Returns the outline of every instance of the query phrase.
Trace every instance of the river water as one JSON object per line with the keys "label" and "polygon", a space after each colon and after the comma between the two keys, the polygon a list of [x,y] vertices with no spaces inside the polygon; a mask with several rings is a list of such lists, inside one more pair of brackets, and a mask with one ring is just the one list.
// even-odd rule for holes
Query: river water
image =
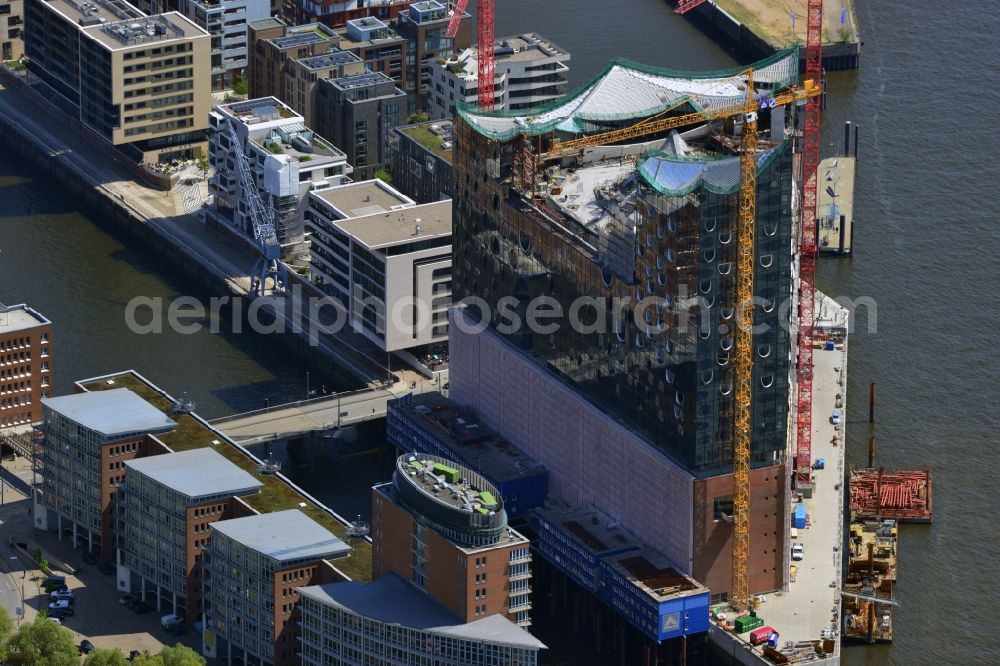
{"label": "river water", "polygon": [[[1000,106],[1000,49],[994,42],[1000,18],[972,0],[946,3],[857,1],[864,49],[861,71],[831,75],[829,105],[824,117],[824,155],[833,154],[845,119],[861,124],[854,258],[821,260],[819,286],[829,294],[874,299],[877,317],[860,314],[852,340],[848,413],[849,463],[863,465],[868,434],[878,437],[878,463],[890,468],[934,467],[936,524],[902,529],[895,644],[845,649],[845,664],[991,664],[1000,586],[990,561],[1000,549],[1000,533],[988,516],[987,492],[999,467],[996,371],[988,356],[991,336],[998,328],[995,285],[1000,284],[1000,264],[992,253],[1000,240],[993,201],[998,170],[990,160],[1000,148],[992,115]],[[134,296],[200,295],[196,288],[173,275],[155,253],[115,234],[7,154],[0,154],[0,302],[28,302],[54,320],[56,391],[67,392],[74,379],[133,367],[176,396],[186,391],[209,418],[305,397],[307,368],[263,337],[220,334],[137,336],[124,325],[123,307]],[[497,0],[497,36],[535,30],[572,53],[570,76],[574,86],[587,82],[615,55],[675,69],[706,70],[733,66],[739,62],[671,11],[664,0],[570,1]],[[367,511],[364,491],[315,471],[300,478],[309,489],[346,515]],[[877,424],[867,425],[867,385],[874,380],[879,388]],[[310,387],[333,389],[339,378],[310,376]],[[369,462],[371,480],[378,479],[377,463]]]}

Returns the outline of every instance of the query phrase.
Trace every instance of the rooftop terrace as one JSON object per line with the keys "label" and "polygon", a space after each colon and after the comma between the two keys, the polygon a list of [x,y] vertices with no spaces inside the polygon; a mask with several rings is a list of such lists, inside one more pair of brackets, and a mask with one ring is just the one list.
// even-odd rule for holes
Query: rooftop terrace
{"label": "rooftop terrace", "polygon": [[[292,509],[297,509],[337,536],[346,540],[347,523],[334,515],[331,510],[307,496],[280,474],[257,474],[263,462],[210,426],[196,414],[173,414],[177,427],[156,437],[173,451],[184,451],[210,447],[246,472],[257,477],[263,485],[259,493],[244,497],[244,501],[261,514]],[[166,415],[176,401],[133,370],[101,377],[77,382],[76,386],[85,391],[102,391],[127,387]],[[357,580],[371,580],[371,543],[361,539],[350,539],[351,551],[347,557],[336,561],[337,568],[351,578]]]}
{"label": "rooftop terrace", "polygon": [[398,131],[409,137],[429,151],[451,163],[454,143],[452,120],[439,120],[410,125],[398,128]]}
{"label": "rooftop terrace", "polygon": [[208,36],[208,33],[178,12],[171,12],[148,16],[124,0],[45,0],[46,3],[69,21],[77,25],[81,31],[111,50],[134,47],[146,44],[198,36]]}
{"label": "rooftop terrace", "polygon": [[503,507],[503,501],[497,489],[483,478],[467,469],[444,459],[424,454],[405,454],[398,459],[396,467],[399,474],[430,499],[459,512],[489,516],[493,512],[499,512]]}

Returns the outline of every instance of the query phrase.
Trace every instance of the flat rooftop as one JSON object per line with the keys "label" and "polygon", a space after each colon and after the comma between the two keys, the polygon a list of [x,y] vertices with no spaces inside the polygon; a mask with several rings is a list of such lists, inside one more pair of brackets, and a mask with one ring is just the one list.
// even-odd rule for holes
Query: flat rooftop
{"label": "flat rooftop", "polygon": [[568,533],[586,549],[596,555],[628,549],[634,550],[642,547],[642,543],[627,531],[619,527],[617,521],[595,508],[585,508],[569,507],[547,503],[543,507],[533,510],[538,517]]}
{"label": "flat rooftop", "polygon": [[263,484],[256,478],[229,461],[212,449],[205,448],[137,458],[126,462],[127,467],[191,499],[197,499],[202,497],[224,495],[243,495],[259,491]]}
{"label": "flat rooftop", "polygon": [[360,57],[353,53],[348,51],[333,51],[329,53],[298,59],[298,62],[310,70],[317,70],[354,63],[362,62]]}
{"label": "flat rooftop", "polygon": [[398,210],[341,220],[331,221],[334,225],[370,249],[378,249],[435,238],[450,237],[452,233],[452,204],[451,199],[438,202],[409,207]]}
{"label": "flat rooftop", "polygon": [[345,90],[349,90],[382,84],[387,82],[394,83],[394,79],[382,72],[369,72],[367,73],[333,79],[327,79],[330,83]]}
{"label": "flat rooftop", "polygon": [[503,508],[503,501],[496,488],[487,482],[474,485],[468,474],[471,471],[457,463],[420,453],[401,456],[397,461],[397,473],[405,477],[427,497],[449,506],[453,509],[470,513],[475,512],[485,515]]}
{"label": "flat rooftop", "polygon": [[[280,474],[269,474],[258,477],[262,484],[260,492],[242,498],[248,505],[261,514],[297,509],[334,535],[346,537],[347,523],[337,517],[326,507],[305,494]],[[262,462],[195,414],[176,414],[177,428],[156,437],[173,451],[182,451],[211,448],[249,474],[256,475]],[[127,371],[80,381],[75,385],[86,392],[98,392],[127,387],[162,412],[168,411],[175,401],[171,396],[134,371]],[[347,557],[337,561],[336,567],[354,580],[371,580],[371,543],[362,539],[351,539],[352,548]]]}
{"label": "flat rooftop", "polygon": [[0,336],[5,336],[20,331],[51,324],[49,320],[35,310],[24,304],[6,306],[0,303]]}
{"label": "flat rooftop", "polygon": [[639,551],[631,551],[607,557],[604,561],[623,575],[635,585],[658,602],[695,593],[709,592],[707,588],[698,583],[693,579],[677,572],[661,554],[651,549],[646,548]]}
{"label": "flat rooftop", "polygon": [[80,393],[63,396],[42,399],[42,405],[84,427],[108,437],[133,433],[159,433],[175,429],[178,424],[165,413],[151,405],[134,392],[126,388],[117,388],[108,391]]}
{"label": "flat rooftop", "polygon": [[212,528],[250,549],[281,562],[309,559],[333,559],[345,556],[350,552],[350,547],[326,529],[297,509],[292,509],[211,523]]}
{"label": "flat rooftop", "polygon": [[333,187],[313,192],[315,196],[330,204],[342,218],[358,217],[388,212],[402,208],[415,206],[415,202],[377,178]]}
{"label": "flat rooftop", "polygon": [[287,27],[284,35],[267,40],[280,49],[299,48],[324,42],[336,37],[330,29],[320,23],[312,23],[303,25]]}
{"label": "flat rooftop", "polygon": [[407,136],[429,151],[450,163],[452,162],[454,141],[452,120],[439,120],[410,125],[397,128],[397,131]]}
{"label": "flat rooftop", "polygon": [[89,36],[111,50],[140,47],[147,44],[208,35],[206,31],[176,11],[148,16],[124,0],[42,0]]}
{"label": "flat rooftop", "polygon": [[302,117],[286,104],[275,97],[263,97],[250,100],[220,105],[216,108],[236,118],[247,125],[278,120],[279,118],[303,121]]}
{"label": "flat rooftop", "polygon": [[353,614],[389,625],[398,625],[440,635],[534,649],[543,649],[547,647],[528,632],[513,623],[503,615],[496,614],[467,623],[462,622],[434,600],[394,573],[390,573],[370,583],[347,582],[298,588],[299,593],[322,604],[340,608]]}
{"label": "flat rooftop", "polygon": [[392,408],[404,413],[428,432],[437,436],[455,456],[470,468],[475,470],[497,483],[544,473],[546,469],[543,465],[525,455],[484,425],[479,423],[471,413],[461,409],[437,391],[411,395],[404,401],[395,401]]}
{"label": "flat rooftop", "polygon": [[256,30],[261,30],[285,26],[287,25],[285,22],[277,18],[271,17],[248,22],[248,26]]}

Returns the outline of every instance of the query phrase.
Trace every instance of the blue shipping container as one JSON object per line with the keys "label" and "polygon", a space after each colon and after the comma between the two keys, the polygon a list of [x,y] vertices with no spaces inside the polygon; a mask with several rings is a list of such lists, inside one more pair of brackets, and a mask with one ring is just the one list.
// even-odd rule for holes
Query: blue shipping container
{"label": "blue shipping container", "polygon": [[795,509],[794,514],[794,527],[797,529],[804,529],[806,526],[806,506],[803,504],[798,504]]}

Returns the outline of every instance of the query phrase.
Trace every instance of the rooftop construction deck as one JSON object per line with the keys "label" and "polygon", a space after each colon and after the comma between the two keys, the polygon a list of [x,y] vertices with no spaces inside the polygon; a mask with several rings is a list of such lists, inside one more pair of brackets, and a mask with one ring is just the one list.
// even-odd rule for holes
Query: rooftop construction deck
{"label": "rooftop construction deck", "polygon": [[133,370],[119,373],[77,382],[76,386],[83,391],[100,391],[118,388],[128,388],[176,422],[177,428],[155,437],[174,452],[210,447],[251,475],[259,479],[263,485],[259,493],[242,497],[244,501],[261,514],[297,508],[327,530],[351,544],[351,554],[337,561],[335,566],[352,579],[366,581],[371,579],[371,543],[361,539],[349,539],[345,535],[348,525],[337,517],[326,507],[312,499],[279,474],[259,474],[262,462],[193,413],[170,413],[177,401]]}

